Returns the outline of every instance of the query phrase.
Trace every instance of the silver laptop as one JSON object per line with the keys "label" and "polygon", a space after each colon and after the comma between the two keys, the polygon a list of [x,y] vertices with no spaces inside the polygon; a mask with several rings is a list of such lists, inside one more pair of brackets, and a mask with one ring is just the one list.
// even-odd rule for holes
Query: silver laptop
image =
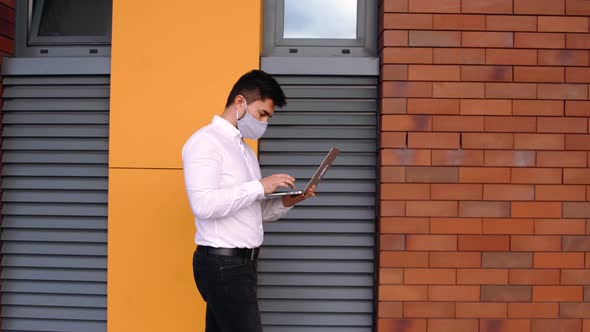
{"label": "silver laptop", "polygon": [[332,147],[308,183],[304,190],[297,190],[281,192],[277,192],[264,196],[267,198],[274,198],[284,196],[288,196],[299,195],[304,193],[308,191],[313,185],[317,185],[322,179],[327,170],[331,165],[336,158],[340,151],[338,148]]}

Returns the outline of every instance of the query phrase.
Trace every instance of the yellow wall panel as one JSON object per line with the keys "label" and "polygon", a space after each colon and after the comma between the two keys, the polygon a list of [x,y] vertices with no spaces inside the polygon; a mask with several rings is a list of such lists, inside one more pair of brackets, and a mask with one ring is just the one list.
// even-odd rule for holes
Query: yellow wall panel
{"label": "yellow wall panel", "polygon": [[173,170],[111,169],[109,173],[110,186],[109,190],[108,269],[108,332],[155,331],[204,331],[205,305],[196,289],[192,274],[192,254],[194,250],[194,220],[186,199],[182,171]]}

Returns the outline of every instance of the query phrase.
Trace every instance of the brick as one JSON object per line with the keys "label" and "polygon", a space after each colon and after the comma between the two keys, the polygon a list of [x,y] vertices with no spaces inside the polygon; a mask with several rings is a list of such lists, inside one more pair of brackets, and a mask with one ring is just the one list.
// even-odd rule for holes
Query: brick
{"label": "brick", "polygon": [[383,2],[384,12],[407,12],[408,10],[408,0],[384,0]]}
{"label": "brick", "polygon": [[460,0],[413,0],[409,2],[409,12],[426,12],[449,13],[459,13],[461,8]]}
{"label": "brick", "polygon": [[590,284],[590,270],[584,270],[566,269],[561,271],[561,285],[580,285],[585,286]]}
{"label": "brick", "polygon": [[514,135],[514,148],[521,150],[563,150],[565,145],[565,136],[561,134],[521,134],[519,133]]}
{"label": "brick", "polygon": [[482,255],[482,267],[487,268],[509,268],[513,269],[518,268],[533,268],[533,257],[531,253],[522,253],[500,252],[483,252]]}
{"label": "brick", "polygon": [[515,33],[514,47],[519,48],[531,48],[554,49],[561,49],[565,48],[566,42],[566,38],[564,33]]}
{"label": "brick", "polygon": [[512,217],[519,218],[560,218],[562,214],[562,207],[560,202],[512,202],[512,206],[511,213]]}
{"label": "brick", "polygon": [[428,82],[407,82],[403,81],[399,82],[394,81],[394,82],[386,81],[382,83],[382,96],[387,97],[432,97],[432,83]]}
{"label": "brick", "polygon": [[380,238],[380,244],[381,250],[404,250],[405,246],[404,241],[404,236],[402,235],[393,235],[387,234],[385,235],[381,235]]}
{"label": "brick", "polygon": [[382,98],[380,107],[381,109],[381,114],[404,114],[408,111],[406,106],[407,104],[405,98]]}
{"label": "brick", "polygon": [[564,82],[564,78],[565,76],[563,67],[515,67],[514,72],[514,80],[517,82],[546,82],[553,83],[551,82],[559,83]]}
{"label": "brick", "polygon": [[535,234],[554,234],[556,235],[561,234],[565,235],[570,234],[574,235],[578,234],[582,235],[585,234],[585,224],[586,224],[584,219],[535,219]]}
{"label": "brick", "polygon": [[561,251],[561,236],[544,236],[537,235],[533,236],[511,236],[510,249],[512,251],[543,251],[547,252],[554,251]]}
{"label": "brick", "polygon": [[509,284],[530,285],[554,285],[559,284],[560,276],[560,270],[556,269],[548,270],[550,269],[512,269],[509,273]]}
{"label": "brick", "polygon": [[590,252],[590,236],[563,236],[563,244],[562,244],[564,252],[575,252],[577,251]]}
{"label": "brick", "polygon": [[410,132],[408,135],[408,147],[411,148],[443,149],[455,149],[459,148],[459,133],[414,133]]}
{"label": "brick", "polygon": [[485,83],[485,94],[486,98],[497,98],[520,99],[535,99],[537,96],[537,85],[528,83]]}
{"label": "brick", "polygon": [[424,252],[403,252],[389,251],[385,251],[380,253],[380,267],[384,268],[389,267],[403,268],[404,267],[413,267],[417,268],[422,267],[428,267],[429,259],[428,253]]}
{"label": "brick", "polygon": [[508,318],[558,318],[559,312],[559,307],[557,303],[508,303]]}
{"label": "brick", "polygon": [[514,13],[517,14],[549,15],[553,14],[556,15],[560,15],[565,14],[565,0],[538,1],[532,0],[514,0]]}
{"label": "brick", "polygon": [[461,104],[460,113],[463,115],[510,115],[512,112],[512,101],[508,100],[480,99],[462,99]]}
{"label": "brick", "polygon": [[531,100],[513,100],[513,114],[519,116],[563,116],[564,112],[564,101]]}
{"label": "brick", "polygon": [[471,65],[467,66],[463,65],[465,66],[461,66],[461,80],[466,81],[477,81],[484,82],[503,81],[508,82],[512,81],[513,75],[512,66],[481,66]]}
{"label": "brick", "polygon": [[482,319],[480,322],[480,332],[494,332],[498,331],[507,332],[515,332],[530,331],[530,320],[517,320],[513,319],[507,320],[493,320]]}
{"label": "brick", "polygon": [[384,234],[392,233],[397,234],[412,234],[429,233],[429,222],[428,218],[416,218],[394,217],[388,217],[386,218],[381,218],[380,229],[381,233]]}
{"label": "brick", "polygon": [[517,49],[487,49],[486,52],[486,59],[485,63],[492,65],[537,65],[537,50]]}
{"label": "brick", "polygon": [[377,332],[396,332],[400,331],[407,332],[427,332],[426,330],[427,324],[425,319],[378,319],[377,324]]}
{"label": "brick", "polygon": [[502,218],[498,218],[496,219],[485,219],[483,222],[483,234],[534,234],[534,219],[524,219]]}
{"label": "brick", "polygon": [[587,154],[584,152],[562,151],[541,151],[537,153],[537,167],[586,167],[587,163]]}
{"label": "brick", "polygon": [[413,98],[407,100],[408,106],[408,113],[413,114],[443,114],[448,115],[459,114],[460,107],[460,103],[458,99],[436,99],[432,98],[426,99],[417,99]]}
{"label": "brick", "polygon": [[571,49],[590,49],[590,35],[586,34],[568,34],[566,37],[566,48]]}
{"label": "brick", "polygon": [[398,29],[407,30],[414,29],[412,30],[421,29],[432,29],[432,15],[424,14],[388,14],[387,12],[384,16],[384,29]]}
{"label": "brick", "polygon": [[410,234],[406,236],[406,250],[411,251],[457,251],[457,235],[420,235]]}
{"label": "brick", "polygon": [[523,201],[534,200],[535,189],[533,185],[509,185],[489,184],[485,184],[484,189],[483,200],[510,201]]}
{"label": "brick", "polygon": [[507,317],[507,303],[456,303],[456,310],[457,318],[503,318]]}
{"label": "brick", "polygon": [[403,167],[394,167],[387,166],[383,167],[380,167],[380,178],[382,182],[405,182],[405,168]]}
{"label": "brick", "polygon": [[433,52],[431,48],[417,48],[395,47],[388,47],[383,49],[383,63],[406,64],[420,64],[422,63],[427,64],[433,62]]}
{"label": "brick", "polygon": [[405,302],[403,308],[403,314],[405,318],[451,318],[455,316],[455,303],[447,302]]}
{"label": "brick", "polygon": [[486,30],[499,31],[537,31],[537,18],[530,16],[496,15],[487,15],[486,18]]}
{"label": "brick", "polygon": [[378,318],[401,318],[403,314],[403,309],[402,302],[378,302]]}
{"label": "brick", "polygon": [[450,217],[457,216],[458,211],[457,202],[449,201],[410,201],[406,203],[406,215],[419,217],[423,216]]}
{"label": "brick", "polygon": [[462,1],[462,13],[474,13],[497,14],[509,14],[513,13],[513,7],[512,0],[489,0],[485,1]]}
{"label": "brick", "polygon": [[576,320],[552,319],[536,319],[532,321],[532,332],[580,332],[582,327],[581,320]]}
{"label": "brick", "polygon": [[462,47],[499,48],[512,48],[514,45],[514,34],[511,32],[462,32]]}
{"label": "brick", "polygon": [[425,166],[431,164],[431,154],[429,150],[400,149],[386,149],[382,150],[381,159],[381,166],[394,165],[396,166],[401,165],[421,165]]}
{"label": "brick", "polygon": [[489,285],[492,284],[508,284],[508,269],[458,269],[456,273],[457,273],[457,284]]}
{"label": "brick", "polygon": [[[564,184],[590,184],[590,169],[564,169],[564,179],[563,177]],[[576,206],[574,207],[578,208],[581,206]],[[573,208],[573,206],[569,208]]]}
{"label": "brick", "polygon": [[556,168],[513,168],[511,177],[513,183],[530,184],[562,184],[562,169]]}
{"label": "brick", "polygon": [[537,125],[537,131],[540,132],[567,133],[587,133],[588,122],[583,119],[572,117],[567,118],[538,118]]}
{"label": "brick", "polygon": [[589,16],[590,14],[590,2],[587,0],[566,0],[566,11],[567,15],[584,15]]}
{"label": "brick", "polygon": [[436,200],[482,200],[482,185],[474,184],[431,184],[431,199]]}
{"label": "brick", "polygon": [[495,235],[459,235],[458,240],[458,251],[465,251],[508,251],[510,248],[510,243],[509,236]]}
{"label": "brick", "polygon": [[406,133],[400,132],[381,132],[380,142],[382,148],[401,148],[406,147]]}
{"label": "brick", "polygon": [[430,183],[454,183],[458,182],[458,169],[453,167],[409,167],[406,171],[406,178],[407,182]]}
{"label": "brick", "polygon": [[480,301],[480,286],[448,286],[430,285],[428,291],[428,299],[431,301]]}
{"label": "brick", "polygon": [[588,32],[588,27],[589,23],[587,17],[558,17],[540,16],[538,19],[538,31],[559,32]]}
{"label": "brick", "polygon": [[548,66],[588,66],[589,62],[588,51],[566,50],[539,50],[539,65]]}
{"label": "brick", "polygon": [[464,65],[469,64],[486,64],[486,50],[482,49],[472,49],[450,48],[437,48],[433,50],[433,57],[434,63],[441,64],[460,64]]}
{"label": "brick", "polygon": [[481,234],[482,230],[482,220],[477,218],[431,218],[431,226],[430,233],[435,234]]}
{"label": "brick", "polygon": [[484,152],[485,158],[485,166],[505,166],[520,167],[535,166],[535,151],[507,151],[503,150],[501,151],[487,150]]}
{"label": "brick", "polygon": [[429,254],[429,267],[434,268],[480,268],[482,263],[481,253],[477,252],[433,252]]}
{"label": "brick", "polygon": [[462,148],[467,149],[512,149],[514,146],[514,135],[506,133],[464,133],[462,141]]}
{"label": "brick", "polygon": [[584,268],[584,253],[534,253],[534,268]]}
{"label": "brick", "polygon": [[509,168],[490,168],[468,167],[463,167],[459,169],[459,183],[509,183],[510,181],[511,173]]}
{"label": "brick", "polygon": [[537,84],[538,92],[538,98],[543,99],[571,99],[573,100],[588,99],[588,86],[584,84]]}
{"label": "brick", "polygon": [[428,322],[428,332],[446,332],[450,331],[457,332],[473,332],[478,330],[478,321],[475,319],[430,319]]}
{"label": "brick", "polygon": [[484,98],[484,83],[464,83],[442,82],[434,82],[433,85],[433,90],[432,95],[436,98]]}
{"label": "brick", "polygon": [[405,269],[404,274],[404,280],[403,278],[405,284],[447,284],[454,285],[456,282],[456,270],[452,269]]}
{"label": "brick", "polygon": [[379,299],[382,301],[426,301],[428,292],[427,286],[407,285],[381,285],[379,288]]}
{"label": "brick", "polygon": [[408,31],[396,30],[384,30],[383,33],[383,46],[387,47],[396,46],[409,46],[409,35]]}
{"label": "brick", "polygon": [[468,201],[464,201],[459,203],[459,216],[464,217],[482,217],[491,218],[506,217],[510,216],[510,202],[488,202],[478,201],[472,202]]}
{"label": "brick", "polygon": [[433,166],[483,166],[484,162],[484,154],[482,150],[469,150],[458,149],[454,150],[432,150],[432,162]]}
{"label": "brick", "polygon": [[381,198],[387,200],[426,200],[430,199],[430,184],[412,184],[403,183],[399,184],[381,184]]}
{"label": "brick", "polygon": [[384,115],[381,122],[383,131],[432,131],[432,117],[427,115]]}
{"label": "brick", "polygon": [[408,78],[408,66],[406,65],[384,65],[382,68],[382,79],[385,80],[407,80]]}
{"label": "brick", "polygon": [[382,200],[380,204],[380,214],[382,217],[403,216],[405,215],[405,202],[401,201],[388,201]]}
{"label": "brick", "polygon": [[409,80],[414,81],[460,81],[460,66],[446,65],[409,65]]}
{"label": "brick", "polygon": [[502,116],[489,116],[485,118],[484,126],[485,124],[485,131],[492,132],[535,132],[536,128],[536,117],[524,117]]}
{"label": "brick", "polygon": [[483,131],[484,127],[484,118],[481,116],[433,116],[433,130],[436,131],[466,132],[473,131]]}
{"label": "brick", "polygon": [[380,268],[379,271],[379,283],[382,284],[401,284],[403,281],[403,269],[387,268]]}
{"label": "brick", "polygon": [[566,101],[565,104],[565,112],[566,116],[586,116],[584,117],[590,116],[590,101]]}
{"label": "brick", "polygon": [[419,47],[457,47],[461,46],[461,32],[445,31],[410,31],[409,36],[409,45]]}
{"label": "brick", "polygon": [[[583,297],[583,291],[582,287],[576,286],[533,286],[533,302],[549,302],[572,301],[581,301]],[[561,313],[562,318],[564,313]]]}
{"label": "brick", "polygon": [[532,287],[530,286],[499,285],[481,285],[481,301],[488,302],[521,302],[530,301],[532,297]]}
{"label": "brick", "polygon": [[589,68],[568,67],[567,69],[566,67],[566,82],[571,83],[590,83],[590,68]]}
{"label": "brick", "polygon": [[586,197],[586,190],[584,186],[568,185],[537,185],[535,191],[535,199],[539,201],[584,201]]}
{"label": "brick", "polygon": [[436,14],[433,18],[434,29],[441,30],[485,30],[485,16],[483,15],[450,14]]}

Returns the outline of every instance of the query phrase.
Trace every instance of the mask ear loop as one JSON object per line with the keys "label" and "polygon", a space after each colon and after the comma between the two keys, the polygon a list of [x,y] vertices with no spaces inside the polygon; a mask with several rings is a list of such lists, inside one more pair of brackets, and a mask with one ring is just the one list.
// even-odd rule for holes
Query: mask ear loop
{"label": "mask ear loop", "polygon": [[[246,116],[248,111],[247,106],[247,102],[244,97],[245,112],[244,117]],[[236,107],[236,121],[239,121],[240,120],[239,115],[238,109]]]}

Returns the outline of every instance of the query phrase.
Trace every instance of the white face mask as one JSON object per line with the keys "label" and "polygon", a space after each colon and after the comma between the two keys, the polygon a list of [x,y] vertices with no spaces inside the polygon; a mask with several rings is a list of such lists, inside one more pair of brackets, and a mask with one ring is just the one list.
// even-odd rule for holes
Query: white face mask
{"label": "white face mask", "polygon": [[240,120],[238,116],[238,111],[236,108],[237,128],[241,133],[243,137],[256,140],[263,136],[267,127],[267,123],[258,120],[251,115],[249,113],[247,109],[247,102],[245,102],[245,110],[246,108],[245,116]]}

